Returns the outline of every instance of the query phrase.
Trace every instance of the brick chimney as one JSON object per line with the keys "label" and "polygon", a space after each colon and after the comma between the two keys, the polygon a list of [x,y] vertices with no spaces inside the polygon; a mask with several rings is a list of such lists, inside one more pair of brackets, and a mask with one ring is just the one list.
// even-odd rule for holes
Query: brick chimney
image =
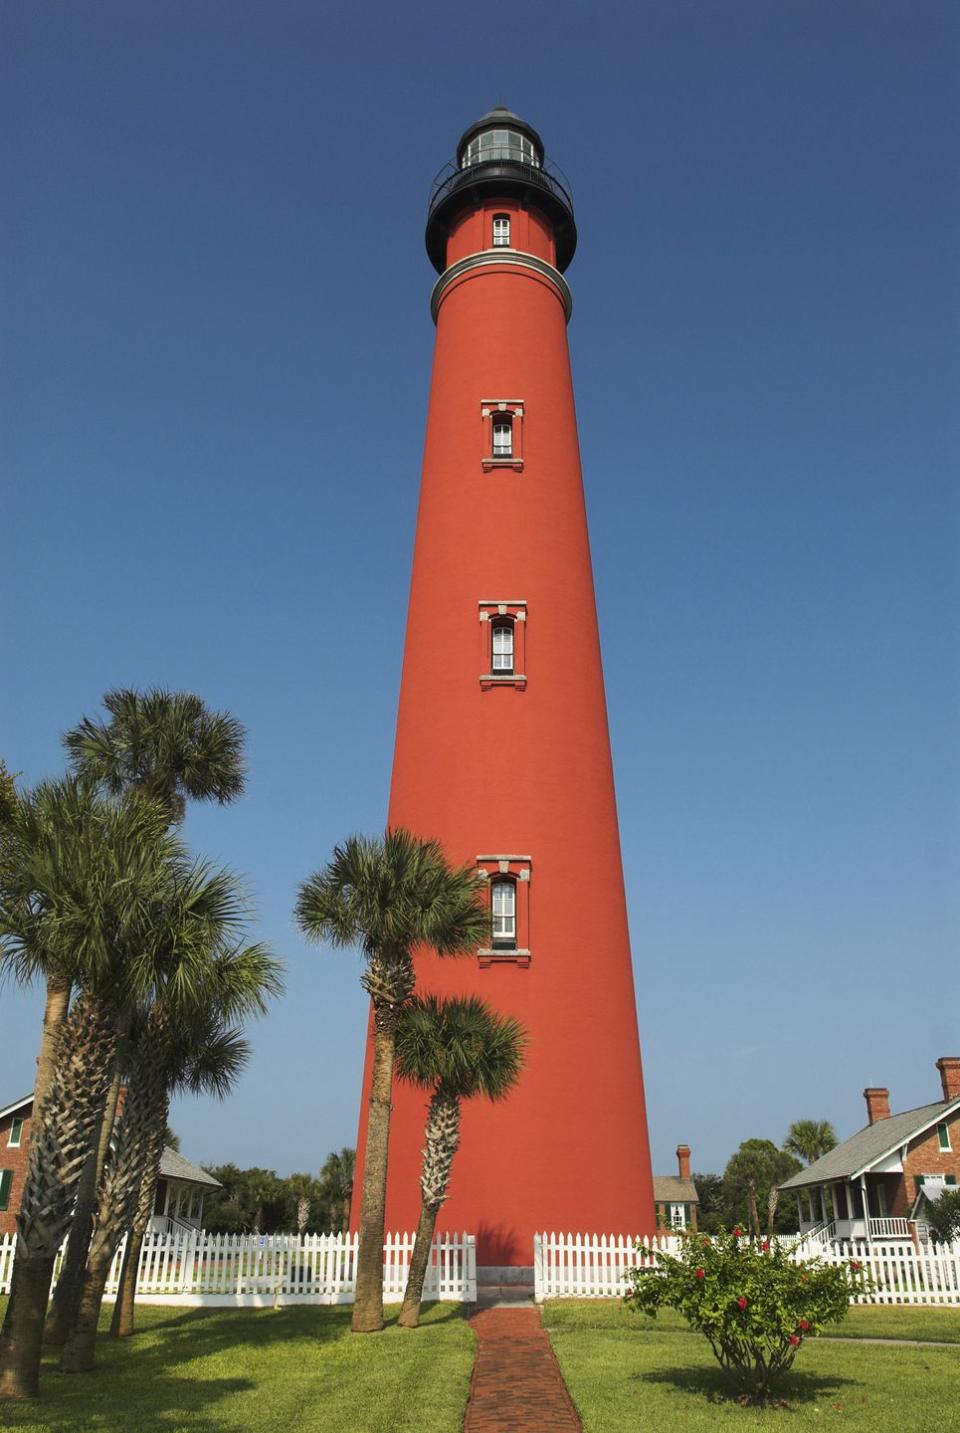
{"label": "brick chimney", "polygon": [[679,1177],[684,1180],[690,1180],[690,1158],[691,1154],[690,1147],[684,1144],[677,1145],[676,1153],[678,1160],[678,1167]]}
{"label": "brick chimney", "polygon": [[950,1100],[960,1097],[960,1057],[942,1057],[936,1063],[937,1067],[940,1072],[944,1100]]}
{"label": "brick chimney", "polygon": [[873,1125],[879,1120],[890,1118],[889,1095],[889,1089],[882,1087],[868,1087],[863,1092],[866,1101],[869,1125]]}

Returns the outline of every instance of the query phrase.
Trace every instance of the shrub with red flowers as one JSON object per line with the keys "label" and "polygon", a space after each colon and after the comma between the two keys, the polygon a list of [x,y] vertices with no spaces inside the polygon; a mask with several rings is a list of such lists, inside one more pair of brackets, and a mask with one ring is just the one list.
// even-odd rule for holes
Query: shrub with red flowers
{"label": "shrub with red flowers", "polygon": [[793,1261],[789,1244],[748,1239],[737,1229],[706,1244],[701,1236],[685,1237],[677,1256],[658,1250],[645,1254],[644,1265],[627,1272],[631,1287],[625,1299],[629,1305],[654,1317],[661,1306],[678,1310],[696,1330],[703,1333],[733,1386],[745,1402],[763,1404],[771,1400],[775,1386],[789,1370],[804,1341],[845,1316],[851,1296],[865,1292],[868,1280],[862,1269],[850,1263],[829,1266],[818,1259]]}

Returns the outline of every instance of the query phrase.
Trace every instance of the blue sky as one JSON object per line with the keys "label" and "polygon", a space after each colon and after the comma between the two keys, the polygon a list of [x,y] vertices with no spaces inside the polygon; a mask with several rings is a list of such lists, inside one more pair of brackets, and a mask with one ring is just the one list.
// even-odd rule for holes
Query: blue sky
{"label": "blue sky", "polygon": [[[429,184],[468,122],[501,100],[532,120],[572,183],[580,231],[570,332],[601,623],[655,1167],[670,1172],[678,1139],[691,1143],[695,1169],[718,1169],[744,1137],[782,1138],[793,1118],[830,1118],[844,1135],[863,1124],[862,1087],[887,1083],[895,1110],[938,1097],[937,1056],[960,1053],[958,966],[958,373],[958,8],[938,0],[730,0],[726,3],[513,4],[507,21],[459,4],[143,3],[36,3],[2,10],[5,229],[2,238],[4,468],[0,752],[29,782],[62,769],[58,735],[118,684],[194,689],[249,728],[250,792],[235,808],[193,811],[185,829],[197,849],[243,873],[259,911],[257,929],[288,961],[288,994],[254,1030],[255,1060],[229,1103],[179,1102],[173,1120],[191,1157],[308,1170],[355,1134],[364,1015],[355,957],[307,947],[292,926],[295,887],[349,830],[377,830],[385,815],[433,331],[422,229]],[[1,989],[0,1104],[29,1088],[38,1033],[38,998]]]}

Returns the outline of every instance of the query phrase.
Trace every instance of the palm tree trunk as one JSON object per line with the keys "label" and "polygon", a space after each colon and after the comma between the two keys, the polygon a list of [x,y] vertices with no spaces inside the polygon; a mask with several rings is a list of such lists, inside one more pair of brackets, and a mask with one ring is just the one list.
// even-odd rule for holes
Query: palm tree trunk
{"label": "palm tree trunk", "polygon": [[17,1228],[17,1264],[22,1266],[23,1285],[17,1279],[0,1334],[0,1397],[28,1397],[37,1391],[43,1330],[53,1266],[59,1246],[70,1226],[74,1193],[84,1165],[116,1057],[116,1025],[108,1006],[93,996],[83,994],[62,1022],[52,1080],[43,1101],[42,1116],[31,1132],[30,1150]]}
{"label": "palm tree trunk", "polygon": [[90,1371],[94,1365],[97,1325],[106,1282],[116,1249],[116,1241],[110,1232],[98,1230],[92,1240],[75,1321],[71,1329],[61,1357],[60,1370],[70,1373]]}
{"label": "palm tree trunk", "polygon": [[374,1001],[374,1049],[360,1214],[356,1285],[352,1322],[353,1332],[373,1332],[383,1329],[383,1258],[387,1164],[396,1027],[398,1011],[394,1005]]}
{"label": "palm tree trunk", "polygon": [[92,1240],[77,1316],[63,1349],[60,1366],[64,1372],[86,1372],[93,1368],[97,1325],[107,1276],[124,1231],[131,1222],[139,1193],[144,1169],[153,1162],[157,1140],[162,1151],[163,1125],[157,1134],[155,1112],[165,1095],[165,1079],[154,1042],[145,1042],[130,1084],[118,1130],[115,1154],[107,1166],[98,1200],[98,1225]]}
{"label": "palm tree trunk", "polygon": [[45,1004],[40,1045],[36,1065],[32,1117],[32,1125],[36,1128],[42,1115],[42,1107],[52,1085],[55,1070],[58,1039],[68,1012],[71,990],[71,980],[52,976],[47,979]]}
{"label": "palm tree trunk", "polygon": [[97,1191],[101,1184],[118,1104],[121,1076],[117,1068],[107,1093],[94,1148],[90,1152],[78,1185],[74,1216],[66,1251],[47,1320],[44,1341],[49,1346],[63,1346],[77,1315],[92,1234],[97,1201]]}
{"label": "palm tree trunk", "polygon": [[[39,1051],[37,1056],[32,1111],[32,1126],[34,1131],[39,1130],[43,1107],[53,1081],[59,1036],[68,1012],[73,982],[62,977],[49,976],[46,981],[46,994]],[[15,1297],[22,1259],[16,1259],[11,1273],[7,1317],[18,1318]],[[48,1299],[55,1257],[46,1276],[46,1299]],[[11,1393],[6,1396],[34,1396]],[[7,1325],[5,1318],[3,1327],[5,1332]],[[4,1395],[0,1384],[0,1397]]]}
{"label": "palm tree trunk", "polygon": [[422,1201],[414,1248],[411,1260],[401,1313],[398,1322],[401,1327],[418,1328],[425,1279],[430,1260],[436,1221],[440,1206]]}
{"label": "palm tree trunk", "polygon": [[169,1110],[169,1101],[165,1092],[162,1108],[155,1112],[155,1129],[151,1147],[151,1156],[145,1164],[138,1195],[136,1212],[130,1229],[121,1269],[120,1280],[111,1321],[110,1336],[117,1339],[132,1335],[135,1330],[135,1299],[140,1260],[144,1237],[153,1210],[155,1191],[163,1148],[163,1141]]}
{"label": "palm tree trunk", "polygon": [[39,1374],[42,1350],[44,1320],[55,1256],[25,1256],[18,1254],[16,1261],[17,1276],[12,1284],[3,1339],[3,1356],[0,1365],[0,1399],[26,1399],[39,1395]]}
{"label": "palm tree trunk", "polygon": [[422,1196],[421,1210],[399,1324],[404,1327],[418,1327],[425,1277],[429,1264],[437,1214],[446,1197],[452,1163],[460,1138],[460,1099],[440,1084],[433,1092],[428,1110],[420,1185]]}

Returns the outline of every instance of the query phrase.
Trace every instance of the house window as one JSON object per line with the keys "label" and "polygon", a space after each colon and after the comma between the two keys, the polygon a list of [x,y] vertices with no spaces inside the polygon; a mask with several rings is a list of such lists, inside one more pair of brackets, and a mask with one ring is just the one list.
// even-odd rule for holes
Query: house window
{"label": "house window", "polygon": [[512,621],[501,621],[491,624],[492,637],[491,672],[495,674],[508,675],[514,673],[514,627]]}
{"label": "house window", "polygon": [[498,214],[493,217],[493,247],[510,247],[510,219],[508,215]]}
{"label": "house window", "polygon": [[10,1193],[13,1175],[13,1171],[9,1169],[0,1170],[0,1211],[4,1211],[8,1210]]}
{"label": "house window", "polygon": [[492,944],[494,950],[516,950],[516,883],[511,879],[502,879],[491,882]]}
{"label": "house window", "polygon": [[682,1229],[686,1228],[685,1205],[682,1203],[672,1203],[669,1207],[670,1227],[674,1229]]}
{"label": "house window", "polygon": [[511,416],[501,414],[494,418],[492,428],[492,451],[494,459],[513,458],[513,424]]}
{"label": "house window", "polygon": [[12,1120],[8,1141],[8,1147],[17,1147],[21,1144],[21,1140],[24,1121],[23,1117],[17,1117]]}
{"label": "house window", "polygon": [[938,1123],[937,1128],[938,1143],[940,1150],[950,1152],[951,1146],[948,1127],[946,1123]]}

